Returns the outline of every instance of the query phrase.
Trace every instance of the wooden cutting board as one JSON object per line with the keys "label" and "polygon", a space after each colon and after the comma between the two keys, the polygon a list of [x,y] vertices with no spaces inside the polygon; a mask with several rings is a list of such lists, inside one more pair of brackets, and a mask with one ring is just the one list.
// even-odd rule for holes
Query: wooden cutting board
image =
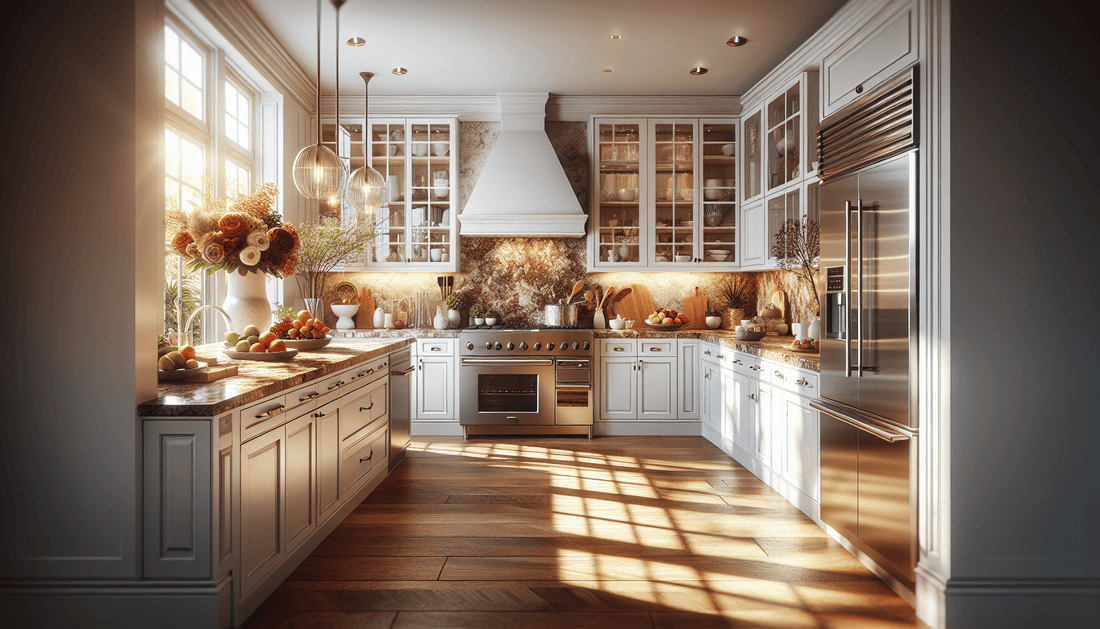
{"label": "wooden cutting board", "polygon": [[180,383],[202,383],[211,382],[223,378],[238,375],[238,365],[234,364],[212,366],[205,371],[192,376],[174,381]]}
{"label": "wooden cutting board", "polygon": [[652,298],[648,290],[644,285],[636,284],[632,284],[627,287],[632,290],[627,296],[617,303],[617,314],[621,314],[623,318],[635,321],[635,326],[641,326],[646,318],[655,310],[652,302]]}
{"label": "wooden cutting board", "polygon": [[689,322],[685,329],[705,329],[705,315],[707,308],[707,300],[705,296],[701,295],[698,287],[694,287],[694,293],[685,298],[684,313],[687,317]]}
{"label": "wooden cutting board", "polygon": [[373,316],[375,308],[375,302],[370,290],[364,287],[360,291],[359,306],[355,319],[357,329],[373,329]]}

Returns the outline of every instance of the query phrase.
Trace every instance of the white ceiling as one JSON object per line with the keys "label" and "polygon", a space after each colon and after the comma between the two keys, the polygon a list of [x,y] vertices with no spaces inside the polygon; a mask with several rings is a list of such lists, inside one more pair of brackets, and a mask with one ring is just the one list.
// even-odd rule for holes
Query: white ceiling
{"label": "white ceiling", "polygon": [[[355,48],[340,44],[340,94],[363,94],[362,71],[374,72],[369,94],[393,96],[482,96],[505,92],[547,92],[558,95],[741,95],[803,42],[843,5],[846,0],[349,0],[340,10],[340,43],[354,35],[368,40],[366,46]],[[275,37],[310,77],[317,77],[316,0],[247,0]],[[334,93],[335,12],[330,0],[322,0],[321,32],[323,93]],[[736,34],[748,38],[749,43],[735,49],[724,42]],[[703,77],[688,74],[697,65],[710,69]],[[409,73],[398,77],[389,71],[400,65]],[[611,34],[622,34],[622,40],[610,40]]]}

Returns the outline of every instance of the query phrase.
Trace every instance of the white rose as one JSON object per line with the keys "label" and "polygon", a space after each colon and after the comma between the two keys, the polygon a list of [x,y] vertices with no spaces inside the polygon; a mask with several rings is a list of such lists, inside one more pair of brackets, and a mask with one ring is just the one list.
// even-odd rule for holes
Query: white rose
{"label": "white rose", "polygon": [[264,231],[254,231],[249,234],[247,238],[247,243],[249,246],[257,248],[260,252],[267,250],[270,245],[270,241],[266,232]]}
{"label": "white rose", "polygon": [[261,250],[254,246],[248,246],[240,251],[239,256],[242,263],[248,266],[255,266],[260,261],[261,255]]}

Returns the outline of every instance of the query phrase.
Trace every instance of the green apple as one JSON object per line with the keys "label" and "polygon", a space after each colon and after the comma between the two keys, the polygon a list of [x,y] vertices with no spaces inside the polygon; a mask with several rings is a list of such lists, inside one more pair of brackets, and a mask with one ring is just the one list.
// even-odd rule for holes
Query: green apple
{"label": "green apple", "polygon": [[242,337],[250,337],[254,336],[258,337],[260,333],[259,329],[254,325],[247,325],[244,329],[242,333]]}
{"label": "green apple", "polygon": [[247,339],[240,339],[236,344],[234,350],[240,352],[248,352],[251,344]]}
{"label": "green apple", "polygon": [[235,346],[241,338],[241,334],[234,331],[229,331],[225,333],[225,340],[230,346]]}
{"label": "green apple", "polygon": [[260,336],[256,335],[250,335],[246,338],[249,342],[250,346],[258,342]]}

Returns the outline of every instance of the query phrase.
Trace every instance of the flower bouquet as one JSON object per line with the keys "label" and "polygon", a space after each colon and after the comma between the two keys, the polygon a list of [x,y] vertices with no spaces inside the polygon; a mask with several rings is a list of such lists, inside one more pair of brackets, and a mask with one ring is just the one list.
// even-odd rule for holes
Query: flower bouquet
{"label": "flower bouquet", "polygon": [[284,222],[275,209],[274,201],[279,191],[274,184],[267,183],[260,185],[254,193],[240,195],[231,199],[216,199],[208,182],[199,202],[193,202],[191,211],[185,212],[172,199],[166,211],[166,228],[170,250],[184,257],[190,270],[206,270],[209,274],[223,269],[228,273],[237,272],[243,276],[249,273],[263,273],[282,278],[293,274],[298,261],[299,235],[293,225]]}

